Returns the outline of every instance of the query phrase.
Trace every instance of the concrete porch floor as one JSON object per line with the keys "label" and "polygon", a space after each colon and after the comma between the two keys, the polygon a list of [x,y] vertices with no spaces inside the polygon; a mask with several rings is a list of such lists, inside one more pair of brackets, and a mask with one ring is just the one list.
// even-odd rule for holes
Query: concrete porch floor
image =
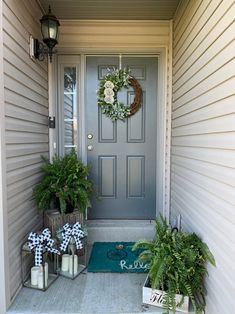
{"label": "concrete porch floor", "polygon": [[[7,314],[77,314],[81,313],[86,314],[98,313],[107,314],[121,314],[150,313],[163,314],[164,310],[160,308],[142,305],[142,287],[146,278],[147,274],[135,273],[90,273],[85,271],[73,280],[68,279],[61,276],[44,292],[28,288],[23,287],[8,311]],[[87,260],[88,262],[94,240],[99,241],[121,241],[135,241],[141,238],[153,239],[154,231],[154,226],[153,222],[140,221],[136,222],[121,222],[115,221],[114,226],[112,222],[106,221],[92,222],[88,223],[88,236]],[[84,264],[83,256],[79,263]]]}
{"label": "concrete porch floor", "polygon": [[[112,313],[140,313],[144,311],[141,301],[141,288],[146,276],[145,274],[129,274],[99,273],[85,273],[80,275],[74,280],[70,280],[60,276],[49,289],[45,292],[38,291],[33,289],[25,288],[22,289],[10,309],[7,313],[17,314],[38,313],[49,313],[53,314],[62,313],[70,314],[81,313],[101,313],[105,314]],[[162,310],[153,308],[149,311],[156,313],[162,313]]]}
{"label": "concrete porch floor", "polygon": [[[149,309],[142,306],[142,287],[147,274],[127,273],[120,274],[118,273],[90,273],[86,270],[73,280],[60,276],[45,292],[33,289],[23,287],[7,313],[8,314],[66,314],[74,314],[81,313],[85,314],[98,313],[106,314],[117,313],[123,313],[127,314],[136,313],[141,313],[146,310],[159,314],[163,312],[161,309],[155,308]],[[87,250],[87,263],[92,249],[92,245],[88,245]],[[101,240],[96,231],[89,229],[89,234],[96,233],[96,238]],[[84,255],[79,262],[85,264]]]}
{"label": "concrete porch floor", "polygon": [[23,287],[7,314],[56,314],[75,314],[80,313],[87,314],[96,313],[109,314],[114,313],[119,314],[123,313],[127,314],[142,313],[154,313],[159,314],[165,311],[156,307],[142,306],[142,286],[147,274],[126,274],[104,273],[87,273],[85,272],[72,281],[63,277],[59,277],[47,291],[43,292],[28,288]]}

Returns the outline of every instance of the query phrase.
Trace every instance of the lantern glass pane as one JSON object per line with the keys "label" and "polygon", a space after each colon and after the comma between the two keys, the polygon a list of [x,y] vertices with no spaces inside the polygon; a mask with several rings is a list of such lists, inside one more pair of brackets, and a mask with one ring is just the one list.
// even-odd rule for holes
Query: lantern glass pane
{"label": "lantern glass pane", "polygon": [[49,37],[53,39],[57,39],[57,22],[55,21],[49,21]]}
{"label": "lantern glass pane", "polygon": [[46,20],[48,21],[43,21],[41,25],[41,30],[43,38],[44,39],[57,39],[58,28],[57,23],[56,21],[50,20]]}
{"label": "lantern glass pane", "polygon": [[47,21],[43,21],[41,25],[41,30],[43,38],[44,39],[50,38],[49,37],[49,29],[48,25],[49,26]]}

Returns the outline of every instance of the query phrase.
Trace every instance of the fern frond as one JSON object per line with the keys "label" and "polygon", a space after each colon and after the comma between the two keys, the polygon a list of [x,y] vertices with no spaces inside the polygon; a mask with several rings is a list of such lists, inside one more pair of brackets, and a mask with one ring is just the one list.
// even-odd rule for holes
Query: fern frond
{"label": "fern frond", "polygon": [[43,176],[40,182],[33,190],[33,196],[39,209],[44,210],[49,209],[52,201],[58,200],[62,214],[66,212],[67,202],[75,208],[77,207],[83,212],[87,207],[91,207],[92,183],[87,177],[89,173],[89,168],[83,164],[81,160],[78,160],[76,150],[72,148],[71,152],[63,157],[59,156],[54,156],[51,163],[46,157],[42,157],[43,162],[42,168]]}
{"label": "fern frond", "polygon": [[[209,262],[213,265],[215,265],[215,260],[207,245],[194,233],[178,232],[172,231],[162,216],[160,216],[156,221],[156,235],[153,241],[145,240],[138,241],[133,248],[138,249],[140,248],[145,249],[139,257],[150,261],[149,275],[152,288],[164,290],[166,292],[163,299],[164,307],[169,314],[170,308],[175,313],[177,305],[176,303],[175,294],[181,294],[189,297],[197,314],[199,314],[205,306],[205,302],[202,300],[195,299],[195,295],[200,293],[203,298],[205,291],[203,281],[205,274],[207,273],[206,262]],[[180,307],[183,303],[183,297],[178,304]]]}

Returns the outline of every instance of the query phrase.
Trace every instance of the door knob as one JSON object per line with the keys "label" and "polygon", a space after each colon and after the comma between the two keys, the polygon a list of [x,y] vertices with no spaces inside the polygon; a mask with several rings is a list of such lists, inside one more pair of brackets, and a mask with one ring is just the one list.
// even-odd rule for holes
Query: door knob
{"label": "door knob", "polygon": [[88,151],[92,151],[93,150],[93,146],[92,145],[88,145],[87,148]]}
{"label": "door knob", "polygon": [[92,134],[88,134],[87,137],[88,139],[92,139],[93,137],[93,135]]}

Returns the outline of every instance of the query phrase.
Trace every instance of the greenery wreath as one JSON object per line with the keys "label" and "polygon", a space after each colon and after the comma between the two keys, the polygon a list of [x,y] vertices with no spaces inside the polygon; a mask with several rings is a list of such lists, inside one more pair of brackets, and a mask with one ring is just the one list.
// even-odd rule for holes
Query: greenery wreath
{"label": "greenery wreath", "polygon": [[[103,113],[114,121],[120,119],[118,120],[123,120],[128,117],[136,113],[139,109],[141,105],[142,99],[142,90],[140,85],[136,79],[130,75],[130,71],[123,69],[125,70],[115,70],[109,73],[100,81],[98,93],[98,104],[101,108]],[[135,97],[133,103],[129,106],[127,106],[121,102],[117,101],[117,94],[123,87],[128,89],[130,85],[135,93]]]}

